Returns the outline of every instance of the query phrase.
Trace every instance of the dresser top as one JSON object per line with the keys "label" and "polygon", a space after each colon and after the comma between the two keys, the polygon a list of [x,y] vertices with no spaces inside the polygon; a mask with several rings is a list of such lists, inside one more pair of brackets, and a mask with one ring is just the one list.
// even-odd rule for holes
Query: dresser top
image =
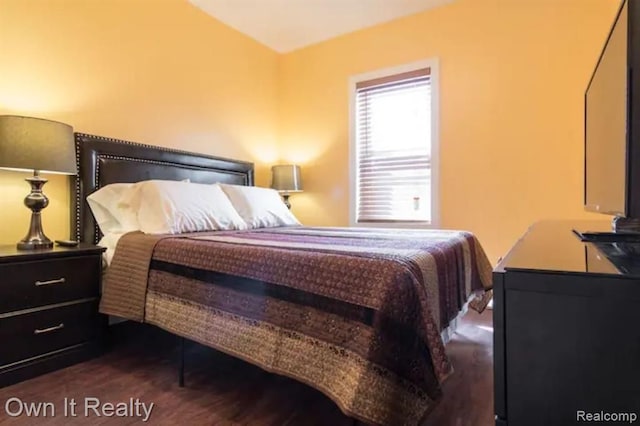
{"label": "dresser top", "polygon": [[0,263],[4,263],[18,261],[23,261],[38,260],[67,257],[71,256],[94,255],[102,253],[106,248],[90,244],[82,243],[75,247],[63,247],[54,245],[53,249],[23,250],[18,250],[15,244],[9,245],[0,245]]}
{"label": "dresser top", "polygon": [[503,272],[507,270],[540,271],[567,273],[582,273],[640,277],[640,243],[599,243],[583,242],[572,230],[584,231],[601,232],[611,231],[611,222],[604,220],[602,221],[543,221],[533,224],[528,230],[516,243],[496,268],[495,272]]}

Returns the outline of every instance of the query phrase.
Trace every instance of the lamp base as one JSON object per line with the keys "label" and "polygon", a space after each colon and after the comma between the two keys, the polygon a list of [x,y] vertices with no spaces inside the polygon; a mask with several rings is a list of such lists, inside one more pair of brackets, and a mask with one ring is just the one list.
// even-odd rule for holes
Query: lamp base
{"label": "lamp base", "polygon": [[289,198],[290,194],[282,194],[284,204],[285,204],[288,209],[291,209],[291,205],[289,201]]}
{"label": "lamp base", "polygon": [[41,210],[47,207],[49,201],[47,197],[43,194],[42,189],[43,185],[47,182],[47,179],[41,178],[38,171],[34,171],[34,176],[25,180],[31,184],[31,193],[24,198],[24,203],[32,212],[28,234],[22,240],[17,243],[17,250],[26,250],[49,249],[53,247],[53,243],[44,233],[42,229],[41,216]]}
{"label": "lamp base", "polygon": [[45,236],[46,240],[38,241],[28,241],[22,240],[17,243],[17,250],[32,250],[45,249],[49,249],[53,248],[53,242],[46,237]]}

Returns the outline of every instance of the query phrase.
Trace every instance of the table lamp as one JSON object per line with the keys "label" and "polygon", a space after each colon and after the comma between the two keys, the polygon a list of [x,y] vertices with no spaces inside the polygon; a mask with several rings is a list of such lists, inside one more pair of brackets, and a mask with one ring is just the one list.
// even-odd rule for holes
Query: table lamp
{"label": "table lamp", "polygon": [[298,165],[276,165],[272,167],[272,179],[271,188],[275,189],[281,193],[283,197],[285,206],[290,209],[291,207],[289,200],[290,193],[295,192],[302,192],[302,184],[300,168]]}
{"label": "table lamp", "polygon": [[43,232],[41,220],[41,212],[50,202],[41,190],[47,179],[41,177],[39,172],[76,175],[75,147],[72,127],[63,123],[37,118],[7,115],[0,115],[0,168],[12,170],[27,171],[33,171],[33,176],[25,179],[31,186],[31,193],[24,198],[24,203],[32,212],[28,233],[17,245],[18,250],[29,250],[53,248],[53,243]]}

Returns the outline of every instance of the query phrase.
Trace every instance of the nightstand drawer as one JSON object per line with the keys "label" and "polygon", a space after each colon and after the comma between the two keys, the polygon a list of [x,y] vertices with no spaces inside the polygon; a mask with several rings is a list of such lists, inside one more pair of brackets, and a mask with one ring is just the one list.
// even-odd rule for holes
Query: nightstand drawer
{"label": "nightstand drawer", "polygon": [[2,284],[0,288],[0,313],[10,312],[12,311],[92,297],[97,297],[99,293],[99,288],[101,264],[101,257],[97,255],[82,256],[44,260],[0,264],[0,277],[2,277]]}
{"label": "nightstand drawer", "polygon": [[0,369],[5,365],[61,349],[90,340],[100,333],[100,318],[97,301],[90,301],[82,303],[42,310],[30,313],[8,317],[0,318]]}

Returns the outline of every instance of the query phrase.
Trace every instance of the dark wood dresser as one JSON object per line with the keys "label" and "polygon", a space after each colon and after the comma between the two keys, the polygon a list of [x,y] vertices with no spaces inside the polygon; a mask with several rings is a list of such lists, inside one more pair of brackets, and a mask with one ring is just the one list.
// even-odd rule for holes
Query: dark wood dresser
{"label": "dark wood dresser", "polygon": [[71,248],[56,247],[50,250],[19,251],[13,246],[0,246],[0,387],[4,386],[87,359],[99,353],[102,348],[102,338],[106,325],[106,317],[98,313],[101,273],[101,255],[105,249],[91,245],[82,245]]}
{"label": "dark wood dresser", "polygon": [[583,243],[571,229],[600,231],[610,230],[610,224],[603,222],[549,222],[535,223],[494,270],[494,373],[496,425],[522,426],[567,425],[582,423],[605,424],[592,419],[617,416],[634,413],[640,423],[640,243]]}

